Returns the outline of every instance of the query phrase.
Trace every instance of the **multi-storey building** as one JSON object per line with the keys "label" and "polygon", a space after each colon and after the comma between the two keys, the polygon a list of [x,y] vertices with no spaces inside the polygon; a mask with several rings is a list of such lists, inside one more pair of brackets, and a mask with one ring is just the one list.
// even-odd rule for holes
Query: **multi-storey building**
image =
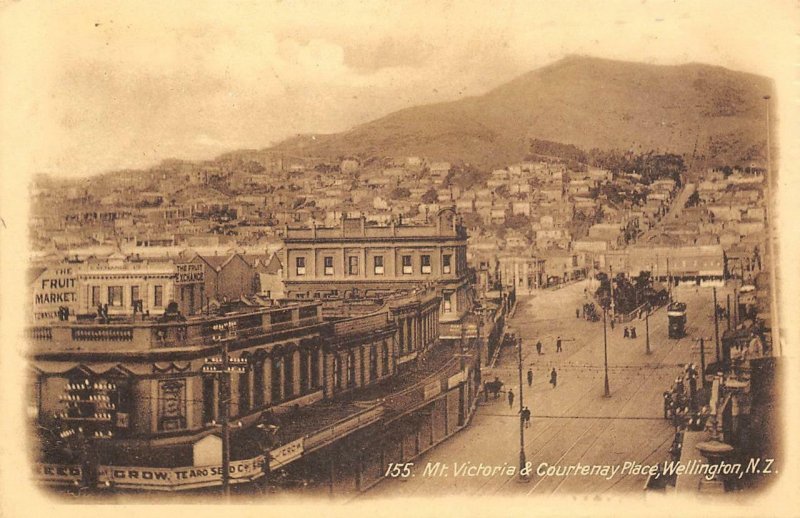
{"label": "multi-storey building", "polygon": [[104,258],[74,259],[51,263],[37,271],[33,280],[33,312],[35,321],[58,320],[58,308],[65,307],[72,319],[92,318],[97,315],[98,306],[106,307],[109,318],[132,316],[136,307],[138,315],[160,316],[165,312],[171,302],[176,303],[178,311],[185,315],[192,315],[200,311],[205,299],[203,288],[204,276],[203,270],[179,257],[151,259],[145,259],[116,252]]}
{"label": "multi-storey building", "polygon": [[[221,422],[226,412],[230,419],[230,483],[243,483],[263,479],[280,483],[280,471],[294,469],[310,479],[323,474],[322,483],[337,491],[362,490],[381,479],[386,467],[383,459],[410,460],[466,425],[474,405],[480,382],[478,351],[472,346],[457,357],[458,344],[442,344],[429,353],[426,363],[407,376],[397,376],[405,357],[432,344],[434,339],[420,317],[439,301],[434,288],[386,298],[341,305],[324,318],[321,301],[305,301],[224,314],[191,317],[181,322],[129,321],[110,324],[65,322],[31,328],[30,366],[32,370],[30,410],[40,441],[36,467],[37,478],[43,483],[87,485],[108,489],[179,490],[221,485]],[[207,367],[227,353],[236,372],[226,375],[207,372]],[[398,327],[409,331],[398,336]],[[352,453],[341,456],[340,448]]]}
{"label": "multi-storey building", "polygon": [[285,247],[286,267],[284,273],[286,296],[290,299],[327,298],[373,296],[428,285],[434,285],[441,300],[438,320],[444,323],[459,323],[470,309],[470,299],[466,255],[467,234],[452,208],[438,210],[430,225],[408,225],[393,223],[387,226],[369,226],[364,218],[353,219],[343,218],[339,227],[287,228],[285,232]]}

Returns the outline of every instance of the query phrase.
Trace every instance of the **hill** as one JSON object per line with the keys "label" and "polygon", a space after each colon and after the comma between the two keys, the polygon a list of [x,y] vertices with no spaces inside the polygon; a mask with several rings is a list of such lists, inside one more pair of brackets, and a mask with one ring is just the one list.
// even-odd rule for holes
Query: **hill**
{"label": "hill", "polygon": [[567,58],[525,74],[482,95],[449,102],[408,108],[337,134],[299,136],[280,143],[269,151],[295,155],[333,158],[346,155],[369,156],[423,156],[437,160],[461,160],[485,167],[501,166],[526,157],[533,138],[574,145],[582,149],[656,150],[705,157],[712,164],[731,164],[764,158],[765,130],[765,104],[763,95],[771,93],[772,87],[768,78],[701,64],[670,66],[625,62],[578,56]]}

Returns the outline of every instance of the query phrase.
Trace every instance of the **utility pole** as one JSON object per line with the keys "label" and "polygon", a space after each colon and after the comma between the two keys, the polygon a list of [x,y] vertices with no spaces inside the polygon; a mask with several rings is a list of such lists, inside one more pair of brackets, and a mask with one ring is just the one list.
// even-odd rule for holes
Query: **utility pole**
{"label": "utility pole", "polygon": [[719,336],[718,321],[717,300],[717,296],[716,287],[714,287],[713,290],[714,317],[715,342],[716,348],[716,360],[718,364],[720,361],[720,349]]}
{"label": "utility pole", "polygon": [[669,262],[669,258],[667,255],[666,259],[666,263],[668,282],[668,292],[669,300],[670,304],[673,301],[672,296],[672,279],[670,267]]}
{"label": "utility pole", "polygon": [[610,277],[609,281],[610,289],[611,302],[610,303],[611,319],[613,320],[615,316],[614,288],[613,287],[614,282],[613,277],[613,267],[614,266],[610,265]]}
{"label": "utility pole", "polygon": [[237,321],[231,319],[230,321],[213,325],[213,330],[220,334],[213,335],[212,340],[221,343],[221,358],[207,358],[202,370],[203,374],[212,375],[218,380],[219,386],[218,392],[220,421],[222,432],[222,487],[224,495],[227,499],[230,495],[230,418],[229,411],[231,399],[231,390],[230,377],[232,373],[245,373],[247,368],[247,360],[239,358],[231,359],[229,353],[229,343],[237,337]]}
{"label": "utility pole", "polygon": [[731,329],[731,299],[730,294],[726,294],[726,310],[727,326],[727,330],[730,331]]}
{"label": "utility pole", "polygon": [[645,316],[646,330],[646,354],[650,355],[652,351],[651,350],[650,346],[649,325],[649,321],[650,307],[648,303],[646,310]]}
{"label": "utility pole", "polygon": [[223,451],[222,460],[222,481],[223,493],[226,498],[230,498],[230,436],[229,413],[231,393],[229,355],[229,347],[227,339],[223,344],[222,359],[222,372],[220,390],[222,393],[221,401],[222,400],[221,422],[222,426],[222,447]]}
{"label": "utility pole", "polygon": [[518,354],[519,396],[520,432],[520,478],[526,480],[528,476],[522,475],[524,469],[526,465],[526,457],[524,449],[524,421],[522,417],[523,407],[524,409],[523,400],[523,383],[522,350],[522,340],[520,336],[517,340],[518,350]]}
{"label": "utility pole", "polygon": [[610,393],[608,373],[608,365],[607,342],[607,329],[606,325],[607,319],[607,312],[604,308],[603,315],[603,330],[604,332],[603,336],[604,340],[604,369],[605,373],[604,388],[604,397],[610,397]]}
{"label": "utility pole", "polygon": [[701,372],[702,386],[705,387],[705,372],[706,368],[704,348],[704,338],[700,338],[700,342],[701,364]]}

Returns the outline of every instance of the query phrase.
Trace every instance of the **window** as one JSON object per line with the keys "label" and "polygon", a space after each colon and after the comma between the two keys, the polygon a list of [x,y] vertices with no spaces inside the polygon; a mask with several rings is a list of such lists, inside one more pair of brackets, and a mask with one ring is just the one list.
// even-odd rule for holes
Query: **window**
{"label": "window", "polygon": [[254,392],[254,407],[261,407],[264,403],[264,395],[265,391],[264,382],[264,366],[265,360],[263,355],[257,354],[255,358],[253,378]]}
{"label": "window", "polygon": [[445,274],[449,274],[451,273],[451,269],[452,255],[450,254],[445,254],[447,255],[443,255],[443,267],[442,272]]}
{"label": "window", "polygon": [[153,302],[154,307],[163,307],[163,285],[155,285],[154,288],[154,304]]}
{"label": "window", "polygon": [[309,351],[303,350],[300,354],[300,388],[302,394],[308,392],[310,386],[309,373]]}
{"label": "window", "polygon": [[447,294],[443,294],[443,307],[445,312],[450,312],[452,309],[452,293],[445,293]]}
{"label": "window", "polygon": [[337,356],[333,356],[333,367],[334,383],[334,387],[341,390],[342,384],[342,366],[340,358]]}
{"label": "window", "polygon": [[334,273],[333,261],[333,257],[331,256],[326,256],[323,258],[324,266],[324,275],[333,275]]}
{"label": "window", "polygon": [[318,388],[320,383],[319,382],[319,359],[320,354],[318,350],[311,353],[311,376],[310,383],[312,388]]}
{"label": "window", "polygon": [[348,256],[348,267],[349,265],[348,271],[350,275],[358,275],[359,271],[359,262],[357,256]]}
{"label": "window", "polygon": [[355,386],[356,382],[356,359],[354,351],[350,350],[347,356],[347,386],[351,387]]}
{"label": "window", "polygon": [[278,357],[272,359],[271,384],[271,402],[277,402],[281,400],[281,381],[280,377],[281,365],[281,359]]}
{"label": "window", "polygon": [[294,396],[294,357],[292,351],[285,356],[284,363],[284,398],[288,399]]}
{"label": "window", "polygon": [[186,379],[177,379],[173,380],[159,381],[158,418],[158,431],[171,431],[185,429],[187,425],[186,414]]}
{"label": "window", "polygon": [[[250,378],[249,373],[246,372],[238,376],[239,382],[239,404],[238,415],[245,415],[251,408],[250,383]],[[241,359],[249,359],[246,356]]]}
{"label": "window", "polygon": [[305,261],[305,257],[297,257],[296,260],[296,275],[301,276],[306,274]]}
{"label": "window", "polygon": [[92,304],[94,306],[100,304],[100,287],[98,286],[92,286],[91,290]]}
{"label": "window", "polygon": [[114,307],[121,307],[123,304],[122,297],[123,299],[123,290],[122,286],[108,286],[108,302],[109,306]]}
{"label": "window", "polygon": [[131,300],[131,305],[132,305],[137,301],[140,299],[140,290],[139,286],[131,286],[131,292],[130,290]]}
{"label": "window", "polygon": [[372,345],[370,348],[369,359],[369,367],[370,379],[373,380],[378,377],[378,368],[377,353],[376,346]]}
{"label": "window", "polygon": [[384,257],[382,256],[375,256],[374,259],[374,273],[377,275],[383,275],[384,273]]}
{"label": "window", "polygon": [[421,258],[421,272],[424,274],[430,274],[431,272],[431,256],[429,255],[422,255]]}
{"label": "window", "polygon": [[412,256],[408,255],[402,255],[402,274],[413,274],[412,260]]}
{"label": "window", "polygon": [[389,349],[388,342],[384,341],[382,345],[382,369],[383,375],[387,375],[389,372]]}

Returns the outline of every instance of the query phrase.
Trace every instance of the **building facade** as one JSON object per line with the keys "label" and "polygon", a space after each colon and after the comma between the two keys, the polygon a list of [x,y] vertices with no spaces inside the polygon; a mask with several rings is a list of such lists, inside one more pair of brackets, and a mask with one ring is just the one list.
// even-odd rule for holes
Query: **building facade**
{"label": "building facade", "polygon": [[388,226],[369,226],[364,218],[353,219],[343,218],[340,227],[287,228],[285,236],[285,295],[292,300],[302,299],[374,296],[401,290],[409,291],[419,286],[434,285],[441,300],[438,320],[449,323],[460,322],[470,309],[470,301],[466,253],[467,236],[453,209],[441,209],[429,225],[414,225],[392,224]]}

